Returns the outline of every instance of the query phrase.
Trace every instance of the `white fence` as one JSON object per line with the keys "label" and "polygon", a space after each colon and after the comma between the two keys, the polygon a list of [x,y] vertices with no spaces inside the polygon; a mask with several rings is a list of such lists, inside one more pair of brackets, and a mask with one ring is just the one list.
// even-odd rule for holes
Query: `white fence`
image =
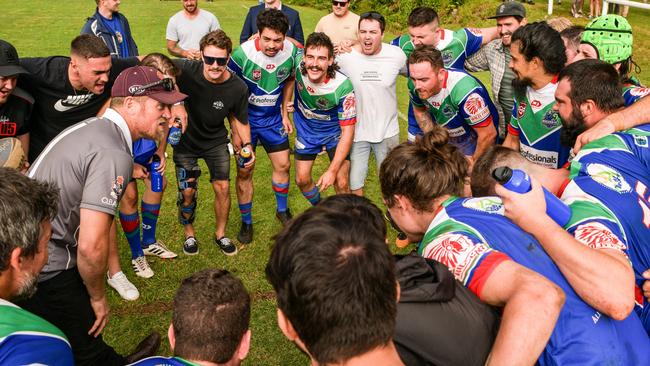
{"label": "white fence", "polygon": [[[643,9],[650,10],[650,4],[635,1],[623,0],[603,0],[602,11],[602,15],[608,15],[608,8],[609,4],[616,4],[626,6],[634,7]],[[552,15],[553,11],[553,6],[554,0],[548,0],[548,15]]]}

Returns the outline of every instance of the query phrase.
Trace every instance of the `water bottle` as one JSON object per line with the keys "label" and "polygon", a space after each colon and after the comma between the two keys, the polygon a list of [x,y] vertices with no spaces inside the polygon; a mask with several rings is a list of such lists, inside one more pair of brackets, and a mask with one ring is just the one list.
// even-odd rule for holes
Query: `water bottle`
{"label": "water bottle", "polygon": [[[507,167],[500,167],[493,170],[492,175],[495,180],[511,191],[522,194],[530,191],[532,187],[530,176],[522,170],[514,169]],[[557,197],[542,187],[546,204],[546,214],[550,217],[559,225],[563,227],[567,224],[571,216],[571,209]]]}
{"label": "water bottle", "polygon": [[243,168],[247,162],[248,163],[251,160],[252,156],[252,152],[251,150],[247,145],[240,150],[238,155],[237,156],[237,163],[239,167]]}
{"label": "water bottle", "polygon": [[151,188],[153,192],[162,192],[163,188],[163,177],[162,173],[157,170],[160,166],[161,159],[158,155],[154,154],[151,162],[149,166],[149,170],[151,182]]}
{"label": "water bottle", "polygon": [[176,146],[180,141],[182,133],[182,131],[180,127],[181,125],[181,119],[178,117],[176,117],[172,126],[169,130],[167,141],[168,144],[172,146]]}

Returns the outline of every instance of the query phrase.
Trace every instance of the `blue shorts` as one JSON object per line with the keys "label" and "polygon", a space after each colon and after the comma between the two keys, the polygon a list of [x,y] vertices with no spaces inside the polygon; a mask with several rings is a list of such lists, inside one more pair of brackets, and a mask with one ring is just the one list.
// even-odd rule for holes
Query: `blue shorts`
{"label": "blue shorts", "polygon": [[142,138],[133,142],[133,150],[134,162],[143,166],[147,166],[158,148],[155,141],[148,139]]}
{"label": "blue shorts", "polygon": [[[317,154],[324,150],[329,151],[335,151],[339,141],[341,135],[337,135],[321,139],[321,140],[307,142],[299,136],[296,136],[294,150],[294,154],[298,160],[314,160]],[[331,157],[333,159],[333,153]]]}
{"label": "blue shorts", "polygon": [[267,153],[270,153],[287,150],[290,148],[287,134],[281,122],[272,126],[266,127],[257,127],[251,126],[251,143],[255,148],[260,143],[264,148]]}

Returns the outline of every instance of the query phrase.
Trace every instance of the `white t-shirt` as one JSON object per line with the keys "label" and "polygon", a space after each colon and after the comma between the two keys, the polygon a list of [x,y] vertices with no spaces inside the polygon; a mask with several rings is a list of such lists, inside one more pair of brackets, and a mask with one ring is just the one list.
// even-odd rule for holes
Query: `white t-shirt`
{"label": "white t-shirt", "polygon": [[356,99],[357,122],[355,126],[355,133],[354,142],[363,141],[375,143],[380,142],[385,139],[397,135],[399,131],[396,90],[396,80],[399,74],[406,75],[406,54],[398,47],[383,43],[380,52],[375,55],[367,56],[354,49],[348,53],[338,55],[336,59],[341,70],[351,81],[353,85]]}
{"label": "white t-shirt", "polygon": [[189,19],[184,15],[184,11],[180,11],[170,18],[166,30],[166,40],[177,41],[179,47],[185,50],[192,49],[198,50],[200,41],[203,36],[208,33],[215,30],[220,29],[220,25],[215,15],[210,12],[199,9],[199,13],[194,19]]}

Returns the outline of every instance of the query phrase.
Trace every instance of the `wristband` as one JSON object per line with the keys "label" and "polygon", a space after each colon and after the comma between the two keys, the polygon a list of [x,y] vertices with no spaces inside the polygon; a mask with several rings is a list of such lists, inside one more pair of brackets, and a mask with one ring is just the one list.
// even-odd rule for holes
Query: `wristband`
{"label": "wristband", "polygon": [[247,146],[251,146],[252,148],[252,146],[251,142],[247,142],[243,144],[242,143],[242,148]]}

